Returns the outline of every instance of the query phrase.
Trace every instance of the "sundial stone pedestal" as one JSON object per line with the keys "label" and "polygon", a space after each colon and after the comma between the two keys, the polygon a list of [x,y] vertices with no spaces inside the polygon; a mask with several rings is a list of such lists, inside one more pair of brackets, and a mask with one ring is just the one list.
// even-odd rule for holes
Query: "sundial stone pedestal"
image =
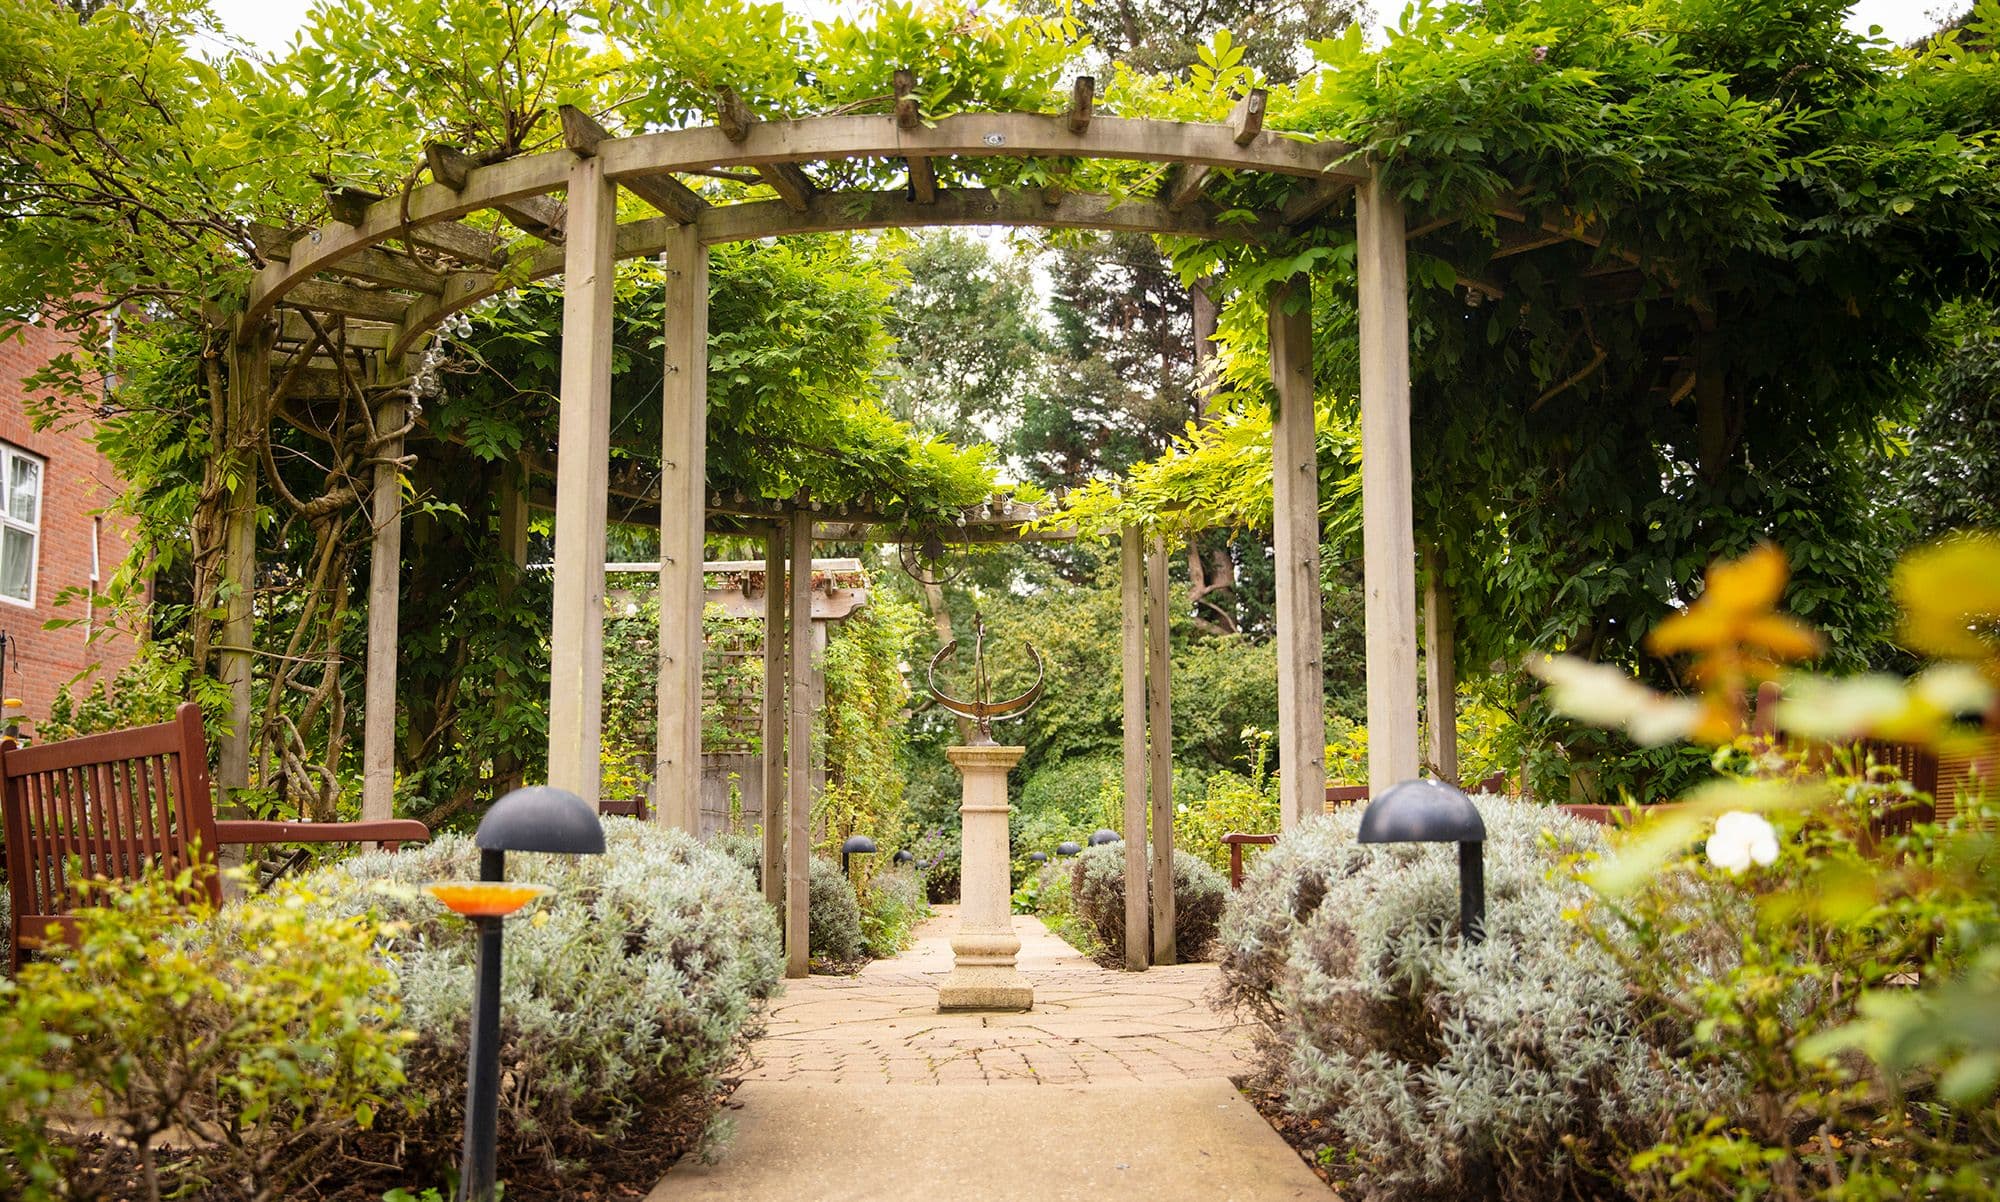
{"label": "sundial stone pedestal", "polygon": [[1022,942],[1013,930],[1011,908],[1007,773],[1024,755],[1025,747],[979,744],[947,748],[946,755],[963,776],[960,927],[951,939],[956,965],[939,987],[939,1011],[1026,1011],[1033,1008],[1033,987],[1015,965]]}

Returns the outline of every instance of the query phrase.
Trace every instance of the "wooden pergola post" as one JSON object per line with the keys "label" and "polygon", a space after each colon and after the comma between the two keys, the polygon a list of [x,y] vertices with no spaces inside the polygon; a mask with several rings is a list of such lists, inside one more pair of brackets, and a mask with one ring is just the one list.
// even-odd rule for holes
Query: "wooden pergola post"
{"label": "wooden pergola post", "polygon": [[1147,933],[1151,914],[1146,886],[1148,866],[1147,842],[1146,675],[1144,556],[1141,532],[1129,525],[1121,532],[1121,667],[1123,714],[1123,843],[1126,886],[1124,963],[1127,970],[1140,971],[1149,966],[1151,943]]}
{"label": "wooden pergola post", "polygon": [[[257,493],[258,470],[253,462],[241,464],[230,494],[224,529],[222,579],[227,591],[217,641],[217,674],[229,693],[229,730],[219,741],[216,783],[219,804],[226,808],[238,804],[235,794],[249,786],[253,715]],[[251,413],[270,388],[271,337],[261,328],[250,335],[231,358],[231,432]]]}
{"label": "wooden pergola post", "polygon": [[[369,508],[372,529],[364,697],[362,821],[384,820],[394,817],[394,803],[400,583],[403,502],[400,470],[393,461],[402,455],[403,439],[399,436],[383,447],[374,469]],[[377,406],[377,430],[399,429],[404,421],[405,399],[394,393]]]}
{"label": "wooden pergola post", "polygon": [[812,513],[801,504],[791,519],[790,614],[788,629],[790,656],[788,754],[788,836],[784,924],[787,977],[802,978],[809,973],[809,930],[810,800],[812,721]]}
{"label": "wooden pergola post", "polygon": [[700,821],[704,579],[705,474],[709,254],[692,225],[683,225],[668,236],[660,526],[658,716],[655,788],[658,820],[699,835]]}
{"label": "wooden pergola post", "polygon": [[1431,763],[1439,779],[1456,786],[1459,782],[1456,710],[1455,636],[1451,592],[1441,578],[1442,556],[1435,546],[1427,548],[1424,557],[1426,579],[1424,653]]}
{"label": "wooden pergola post", "polygon": [[1403,206],[1376,177],[1357,189],[1357,252],[1366,650],[1370,790],[1378,795],[1396,782],[1416,778],[1422,769],[1418,736],[1417,629],[1412,489],[1406,227]]}
{"label": "wooden pergola post", "polygon": [[576,159],[569,172],[567,232],[564,251],[564,291],[551,631],[548,784],[575,792],[594,809],[599,801],[606,528],[610,417],[616,189],[605,177],[601,159]]}
{"label": "wooden pergola post", "polygon": [[760,864],[764,899],[775,908],[782,909],[785,892],[785,746],[787,722],[786,697],[786,611],[787,589],[785,536],[782,528],[774,525],[765,535],[765,576],[763,658],[764,679],[761,762],[762,780],[762,838]]}
{"label": "wooden pergola post", "polygon": [[1323,809],[1325,784],[1325,729],[1322,656],[1323,648],[1319,558],[1319,514],[1312,348],[1310,277],[1302,275],[1273,286],[1268,297],[1269,350],[1276,397],[1273,419],[1274,485],[1274,545],[1278,655],[1279,751],[1281,823],[1287,830]]}
{"label": "wooden pergola post", "polygon": [[1163,533],[1155,533],[1148,548],[1146,568],[1147,620],[1146,678],[1151,816],[1151,895],[1152,963],[1162,965],[1176,964],[1174,873],[1173,770],[1167,540]]}

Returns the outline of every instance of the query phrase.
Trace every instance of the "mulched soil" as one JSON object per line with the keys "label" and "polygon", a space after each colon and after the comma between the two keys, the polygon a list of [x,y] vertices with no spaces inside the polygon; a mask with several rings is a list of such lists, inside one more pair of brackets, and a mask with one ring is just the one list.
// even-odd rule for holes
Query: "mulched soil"
{"label": "mulched soil", "polygon": [[1318,1119],[1301,1119],[1286,1112],[1278,1091],[1254,1077],[1240,1077],[1233,1080],[1239,1091],[1294,1150],[1310,1170],[1330,1187],[1336,1198],[1340,1197],[1343,1185],[1355,1185],[1354,1176],[1342,1170],[1340,1153],[1332,1145],[1323,1124]]}
{"label": "mulched soil", "polygon": [[[562,1173],[501,1165],[507,1202],[618,1202],[646,1197],[674,1163],[698,1144],[708,1116],[688,1114],[668,1123],[641,1121],[622,1143],[604,1145],[585,1163]],[[295,1202],[378,1202],[386,1192],[400,1187],[419,1195],[426,1184],[449,1196],[442,1182],[418,1182],[397,1165],[393,1140],[364,1137],[316,1188],[299,1190],[287,1196]],[[123,1181],[105,1192],[107,1202],[125,1202],[146,1197],[136,1159],[127,1155]],[[734,1108],[730,1098],[739,1080],[726,1079],[715,1096],[717,1108]],[[216,1190],[189,1195],[190,1202],[205,1202],[225,1196]],[[88,1146],[93,1153],[104,1148],[102,1137],[93,1137]],[[163,1166],[171,1166],[173,1156],[161,1156]]]}

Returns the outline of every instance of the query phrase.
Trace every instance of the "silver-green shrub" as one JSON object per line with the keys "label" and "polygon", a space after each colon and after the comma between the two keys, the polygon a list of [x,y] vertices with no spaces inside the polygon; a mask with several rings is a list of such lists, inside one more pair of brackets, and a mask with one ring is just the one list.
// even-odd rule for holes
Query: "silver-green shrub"
{"label": "silver-green shrub", "polygon": [[1265,1068],[1292,1114],[1318,1120],[1368,1198],[1394,1199],[1618,1196],[1617,1179],[1634,1151],[1650,1146],[1677,1114],[1712,1112],[1734,1091],[1728,1080],[1691,1071],[1675,1053],[1688,1033],[1645,1026],[1616,965],[1563,917],[1587,892],[1565,865],[1569,857],[1602,849],[1601,832],[1547,807],[1483,797],[1477,801],[1486,825],[1487,940],[1474,946],[1458,937],[1458,860],[1453,846],[1404,844],[1366,847],[1356,843],[1360,806],[1299,825],[1258,861],[1223,919],[1220,939],[1225,997],[1261,1020]]}
{"label": "silver-green shrub", "polygon": [[[554,887],[531,916],[508,920],[505,942],[502,1023],[502,1155],[554,1165],[622,1135],[638,1117],[661,1125],[704,1114],[713,1106],[718,1080],[757,1028],[782,967],[776,922],[743,867],[679,832],[627,819],[606,818],[607,854],[575,857],[514,853],[507,858],[508,877]],[[358,856],[315,875],[309,887],[358,913],[371,908],[408,926],[391,948],[406,1024],[418,1037],[404,1056],[410,1085],[426,1104],[419,1116],[384,1115],[381,1124],[406,1137],[411,1167],[440,1171],[455,1163],[462,1118],[474,953],[472,927],[409,885],[477,876],[479,853],[468,838],[447,834],[425,846]]]}
{"label": "silver-green shrub", "polygon": [[[1083,850],[1070,870],[1071,903],[1077,916],[1094,932],[1098,946],[1087,950],[1101,963],[1112,965],[1123,963],[1125,932],[1125,851],[1123,843],[1109,843]],[[1190,853],[1177,849],[1174,854],[1175,945],[1182,962],[1209,959],[1228,892],[1227,882],[1219,873]]]}
{"label": "silver-green shrub", "polygon": [[856,890],[836,861],[820,857],[812,857],[808,880],[809,956],[814,959],[836,964],[851,964],[864,956],[861,919]]}

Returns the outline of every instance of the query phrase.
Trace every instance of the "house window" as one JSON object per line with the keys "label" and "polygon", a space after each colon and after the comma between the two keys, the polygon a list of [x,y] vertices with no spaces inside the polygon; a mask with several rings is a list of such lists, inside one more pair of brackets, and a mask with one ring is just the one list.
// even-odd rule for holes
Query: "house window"
{"label": "house window", "polygon": [[45,465],[41,459],[17,448],[0,443],[0,600],[23,605],[33,605]]}

